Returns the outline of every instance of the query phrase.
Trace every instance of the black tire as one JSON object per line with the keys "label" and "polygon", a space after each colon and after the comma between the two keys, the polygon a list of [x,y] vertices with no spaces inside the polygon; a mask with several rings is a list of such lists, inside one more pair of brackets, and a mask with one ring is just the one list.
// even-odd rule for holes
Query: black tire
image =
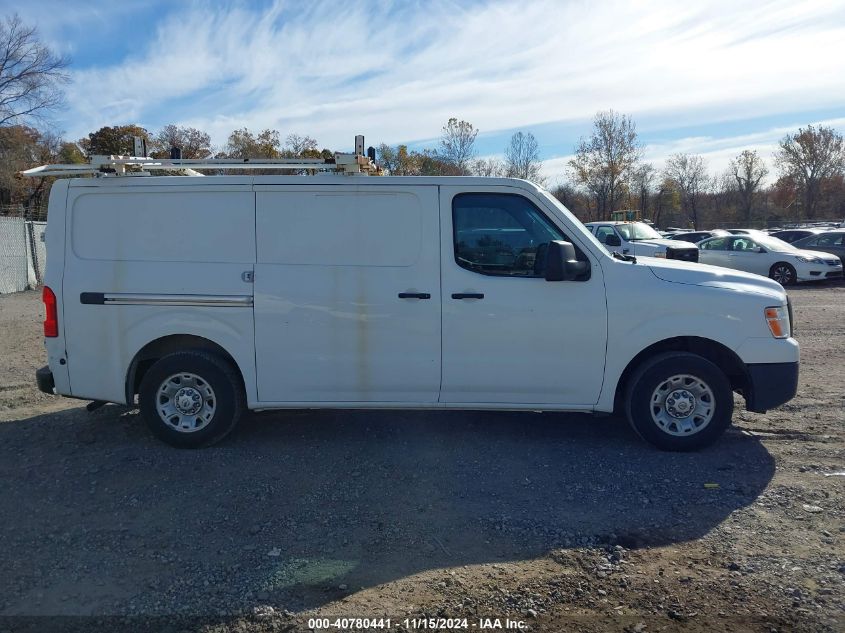
{"label": "black tire", "polygon": [[794,267],[790,264],[786,262],[777,262],[770,268],[769,277],[784,286],[789,286],[795,284],[797,281],[797,273]]}
{"label": "black tire", "polygon": [[[699,449],[713,443],[731,423],[733,411],[733,395],[729,380],[717,365],[699,355],[683,352],[667,352],[653,357],[643,362],[636,370],[628,383],[625,398],[625,407],[628,420],[636,432],[645,440],[662,450],[675,451],[690,451]],[[701,403],[710,402],[712,406],[712,414],[708,423],[700,425],[700,429],[686,434],[672,434],[682,432],[678,426],[666,430],[654,419],[652,398],[659,387],[674,376],[691,375],[710,389],[711,395],[702,396]],[[667,400],[663,401],[668,411],[661,414],[665,418],[669,418]],[[659,406],[654,410],[659,411]]]}
{"label": "black tire", "polygon": [[[235,368],[227,361],[215,354],[200,350],[189,350],[170,354],[160,359],[146,372],[140,385],[139,406],[141,414],[151,431],[160,439],[176,448],[197,448],[211,445],[220,440],[233,430],[246,408],[245,398],[241,379]],[[210,387],[210,391],[200,398],[203,407],[207,401],[214,409],[209,411],[207,420],[195,419],[202,426],[196,430],[180,431],[169,424],[159,415],[158,406],[159,390],[170,377],[183,373],[194,375],[200,379],[200,385]],[[159,396],[166,401],[168,396]]]}

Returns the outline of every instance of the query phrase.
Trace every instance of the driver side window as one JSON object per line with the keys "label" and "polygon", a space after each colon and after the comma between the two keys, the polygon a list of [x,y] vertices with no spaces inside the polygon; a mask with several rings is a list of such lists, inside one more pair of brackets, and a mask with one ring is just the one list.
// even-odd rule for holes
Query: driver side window
{"label": "driver side window", "polygon": [[757,244],[751,239],[743,237],[744,238],[734,238],[732,249],[733,251],[744,252],[755,252],[759,248]]}
{"label": "driver side window", "polygon": [[468,270],[485,275],[531,277],[543,277],[544,255],[548,242],[555,240],[568,240],[561,231],[547,219],[533,203],[520,195],[489,193],[458,194],[453,200],[453,237],[456,264]]}
{"label": "driver side window", "polygon": [[700,245],[700,248],[706,250],[728,250],[728,238],[718,238],[707,241]]}
{"label": "driver side window", "polygon": [[607,236],[614,234],[614,229],[610,226],[599,226],[596,230],[596,236],[599,242],[606,244]]}

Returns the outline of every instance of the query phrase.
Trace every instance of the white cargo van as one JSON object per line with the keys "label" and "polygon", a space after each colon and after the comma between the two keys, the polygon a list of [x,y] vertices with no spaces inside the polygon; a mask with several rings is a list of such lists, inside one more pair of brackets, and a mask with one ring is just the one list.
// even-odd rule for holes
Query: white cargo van
{"label": "white cargo van", "polygon": [[762,277],[710,266],[646,258],[634,262],[609,252],[555,198],[539,187],[522,180],[458,177],[270,176],[154,177],[146,175],[57,180],[49,201],[44,326],[49,365],[36,374],[41,390],[81,399],[137,405],[155,435],[180,448],[207,445],[225,436],[247,410],[298,408],[385,408],[533,410],[623,413],[642,437],[663,449],[689,450],[711,443],[731,422],[734,390],[744,396],[747,409],[761,413],[795,396],[800,352],[792,336],[788,298],[780,284]]}

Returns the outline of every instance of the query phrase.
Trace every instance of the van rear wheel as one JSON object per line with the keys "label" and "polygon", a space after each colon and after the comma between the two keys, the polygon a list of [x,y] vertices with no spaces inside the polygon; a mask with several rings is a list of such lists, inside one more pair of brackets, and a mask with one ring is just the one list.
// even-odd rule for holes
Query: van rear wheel
{"label": "van rear wheel", "polygon": [[650,358],[637,369],[630,380],[626,394],[626,411],[629,422],[641,437],[662,450],[687,451],[699,449],[714,442],[730,424],[733,412],[733,395],[729,380],[717,365],[698,355],[681,352],[670,352]]}
{"label": "van rear wheel", "polygon": [[198,350],[172,353],[158,360],[145,374],[140,386],[139,405],[142,416],[153,433],[160,439],[175,447],[184,448],[196,448],[210,445],[222,439],[235,427],[245,408],[245,399],[239,375],[227,361],[214,354]]}

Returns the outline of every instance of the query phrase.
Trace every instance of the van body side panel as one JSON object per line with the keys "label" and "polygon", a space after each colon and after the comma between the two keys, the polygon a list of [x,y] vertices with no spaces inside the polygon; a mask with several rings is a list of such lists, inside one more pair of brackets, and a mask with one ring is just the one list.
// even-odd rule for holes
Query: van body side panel
{"label": "van body side panel", "polygon": [[56,295],[59,323],[58,336],[44,339],[50,370],[52,373],[56,394],[71,395],[70,378],[67,365],[60,362],[65,358],[66,336],[62,281],[64,273],[65,261],[66,210],[69,180],[57,180],[51,188],[48,209],[48,220],[45,237],[45,243],[47,258],[44,282]]}
{"label": "van body side panel", "polygon": [[[507,406],[532,403],[538,408],[567,408],[590,410],[598,399],[603,382],[607,335],[607,311],[603,272],[590,244],[585,243],[581,228],[549,206],[542,198],[522,189],[498,186],[454,187],[444,185],[441,189],[443,337],[443,376],[440,400],[443,404],[486,403]],[[479,258],[508,260],[534,256],[538,243],[528,244],[526,236],[520,237],[520,229],[481,224],[470,230],[453,226],[453,203],[456,197],[469,192],[524,197],[590,260],[591,274],[589,280],[548,282],[543,277],[505,276],[476,272],[458,264],[455,245],[473,243],[480,252]],[[455,298],[452,294],[480,294],[483,298]],[[479,222],[483,222],[485,209],[477,209]]]}
{"label": "van body side panel", "polygon": [[[71,187],[69,196],[66,264],[63,286],[67,349],[73,396],[125,403],[125,383],[131,360],[145,344],[167,335],[188,334],[205,338],[223,347],[235,360],[244,377],[248,397],[254,390],[252,284],[241,279],[244,272],[253,270],[255,258],[254,221],[254,198],[250,185],[171,187],[131,186],[122,183],[118,186]],[[239,298],[240,303],[214,304],[220,298]],[[194,300],[185,302],[185,294]]]}
{"label": "van body side panel", "polygon": [[[341,184],[334,186],[256,186],[257,259],[255,281],[256,358],[259,401],[279,403],[288,402],[324,403],[339,402],[436,402],[440,384],[439,218],[436,187]],[[421,298],[400,295],[425,295]]]}

